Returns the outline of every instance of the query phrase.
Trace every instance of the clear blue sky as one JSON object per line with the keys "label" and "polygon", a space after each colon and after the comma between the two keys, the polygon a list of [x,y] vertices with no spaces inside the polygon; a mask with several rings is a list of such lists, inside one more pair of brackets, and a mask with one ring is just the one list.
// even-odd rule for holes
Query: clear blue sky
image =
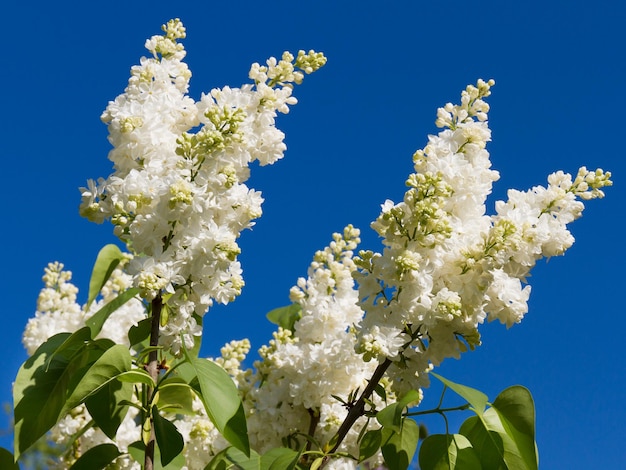
{"label": "clear blue sky", "polygon": [[[0,383],[0,402],[10,402],[11,381],[25,356],[20,340],[25,323],[34,312],[44,265],[57,259],[74,273],[83,301],[93,260],[102,245],[114,241],[110,225],[97,226],[78,217],[79,188],[88,179],[111,174],[105,128],[98,118],[108,102],[124,90],[130,69],[145,52],[143,42],[171,17],[180,17],[187,28],[187,61],[193,73],[191,93],[194,98],[214,87],[246,83],[249,65],[286,50],[313,49],[325,51],[329,63],[295,91],[300,103],[278,122],[287,135],[287,157],[272,167],[254,168],[250,185],[265,194],[264,215],[242,238],[242,262],[247,285],[241,298],[227,307],[213,309],[207,316],[203,352],[214,356],[225,341],[249,336],[255,349],[267,342],[273,328],[263,317],[269,309],[287,304],[289,287],[305,272],[312,255],[349,222],[363,230],[364,247],[378,249],[378,241],[368,227],[386,198],[400,200],[414,151],[425,144],[427,133],[434,133],[436,107],[457,99],[462,88],[480,78],[495,78],[490,117],[493,139],[490,149],[494,167],[502,173],[492,199],[504,198],[508,188],[525,189],[544,182],[552,170],[576,171],[580,165],[613,171],[615,184],[603,200],[589,202],[584,217],[571,226],[577,241],[567,255],[541,264],[533,271],[530,311],[523,323],[508,330],[496,324],[483,328],[483,347],[459,360],[446,362],[438,371],[448,378],[486,391],[491,396],[517,382],[530,388],[536,400],[538,444],[542,469],[626,468],[624,440],[626,375],[622,344],[626,325],[621,268],[625,265],[623,221],[626,192],[622,116],[626,108],[625,7],[621,1],[385,1],[250,2],[151,2],[2,2],[4,46],[1,71],[0,156],[4,162],[0,199],[3,205],[4,288],[0,356],[5,365]],[[437,402],[439,389],[426,390],[426,404]],[[428,421],[432,431],[442,431],[440,420]]]}

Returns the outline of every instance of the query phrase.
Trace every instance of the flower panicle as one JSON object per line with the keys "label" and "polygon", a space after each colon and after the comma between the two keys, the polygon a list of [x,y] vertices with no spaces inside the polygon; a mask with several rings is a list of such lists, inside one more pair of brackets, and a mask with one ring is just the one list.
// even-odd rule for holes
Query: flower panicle
{"label": "flower panicle", "polygon": [[237,241],[242,231],[253,226],[255,219],[261,216],[263,199],[260,193],[246,186],[252,162],[257,161],[262,165],[272,164],[282,158],[286,149],[284,134],[275,126],[277,113],[286,113],[297,100],[292,95],[291,84],[301,82],[304,74],[313,72],[323,66],[326,60],[323,54],[314,51],[283,54],[281,60],[269,59],[266,66],[253,65],[254,84],[246,84],[238,88],[215,88],[196,101],[187,95],[191,74],[184,60],[186,53],[180,40],[186,38],[186,31],[180,19],[172,19],[162,26],[163,33],[146,40],[146,47],[152,55],[131,68],[131,75],[124,93],[108,104],[101,119],[109,128],[109,140],[114,148],[108,153],[115,169],[108,179],[89,180],[86,188],[82,188],[81,215],[95,222],[111,221],[115,233],[136,255],[127,268],[144,299],[151,300],[162,294],[167,315],[161,330],[162,344],[174,354],[181,352],[182,340],[189,349],[202,330],[193,315],[203,316],[214,303],[229,303],[240,294],[244,285]]}

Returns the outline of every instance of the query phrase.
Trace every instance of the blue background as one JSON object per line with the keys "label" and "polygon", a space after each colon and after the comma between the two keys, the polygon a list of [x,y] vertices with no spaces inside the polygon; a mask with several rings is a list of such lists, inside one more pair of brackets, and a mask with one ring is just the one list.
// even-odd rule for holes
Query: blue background
{"label": "blue background", "polygon": [[[246,83],[249,65],[286,50],[315,49],[326,53],[329,63],[295,90],[300,103],[278,121],[289,145],[285,159],[270,167],[254,167],[250,185],[265,194],[264,215],[241,239],[245,286],[243,295],[231,305],[211,310],[205,320],[204,354],[214,356],[229,339],[249,337],[255,350],[269,340],[274,327],[263,318],[270,309],[287,304],[289,288],[305,273],[314,251],[326,245],[332,233],[351,223],[363,230],[363,248],[379,249],[379,240],[368,227],[385,199],[401,200],[414,151],[424,146],[427,134],[435,132],[436,108],[457,99],[462,88],[480,78],[497,80],[490,101],[491,152],[494,168],[502,172],[488,209],[511,188],[524,189],[544,183],[548,174],[559,169],[575,174],[579,166],[612,170],[615,183],[604,200],[589,202],[583,218],[570,227],[577,241],[567,255],[542,263],[533,271],[530,310],[524,321],[507,331],[501,324],[485,325],[481,349],[443,364],[438,373],[484,391],[492,398],[505,387],[518,383],[530,388],[536,401],[538,441],[541,469],[625,468],[623,425],[626,420],[623,339],[626,323],[623,295],[625,174],[623,113],[625,109],[624,4],[618,1],[513,1],[255,2],[242,0],[235,2],[88,2],[3,1],[3,51],[0,68],[0,156],[3,162],[1,194],[3,221],[2,317],[0,353],[4,366],[0,384],[0,402],[11,402],[11,382],[25,357],[20,334],[35,309],[44,265],[59,259],[72,271],[84,302],[91,267],[100,246],[115,241],[110,225],[97,226],[78,217],[79,196],[78,188],[88,179],[111,174],[106,128],[98,119],[108,102],[124,90],[130,69],[145,53],[144,42],[170,18],[180,17],[187,28],[187,61],[193,73],[191,95],[196,99],[211,88]],[[437,404],[441,386],[426,390],[425,407]],[[442,419],[428,419],[430,431],[443,432]],[[450,419],[453,430],[463,420],[463,415]],[[4,436],[0,444],[10,448],[10,437]],[[0,427],[8,428],[8,418],[3,417]]]}

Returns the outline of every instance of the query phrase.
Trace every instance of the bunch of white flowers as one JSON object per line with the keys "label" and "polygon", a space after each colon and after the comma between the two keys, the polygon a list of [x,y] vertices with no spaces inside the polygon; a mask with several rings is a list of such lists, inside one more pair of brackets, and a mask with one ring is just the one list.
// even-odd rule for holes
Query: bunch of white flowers
{"label": "bunch of white flowers", "polygon": [[394,388],[399,394],[428,385],[427,371],[447,357],[458,357],[460,353],[481,344],[477,326],[486,319],[498,319],[508,327],[520,321],[526,312],[530,286],[523,285],[530,270],[539,258],[563,254],[574,241],[566,225],[581,215],[583,204],[575,198],[590,199],[603,196],[601,188],[610,184],[610,172],[580,170],[575,180],[561,171],[548,177],[549,188],[536,187],[526,193],[509,190],[509,201],[496,203],[496,215],[486,216],[485,201],[499,175],[492,170],[486,146],[491,137],[487,122],[488,104],[482,99],[488,96],[494,81],[479,80],[476,86],[469,85],[461,96],[461,105],[448,104],[439,110],[436,124],[445,129],[436,136],[430,136],[428,145],[414,154],[415,171],[406,181],[408,188],[402,203],[384,202],[381,214],[372,226],[384,240],[384,252],[362,251],[355,261],[359,269],[355,276],[359,286],[360,307],[367,313],[358,328],[359,342],[357,348],[367,360],[393,360],[388,372]]}
{"label": "bunch of white flowers", "polygon": [[[290,293],[291,300],[299,307],[300,314],[291,331],[280,327],[269,346],[264,346],[259,352],[261,359],[255,363],[256,373],[249,378],[244,404],[248,412],[248,427],[252,446],[261,453],[278,446],[286,439],[292,438],[295,442],[307,433],[321,443],[328,443],[348,414],[347,404],[357,391],[365,388],[376,366],[373,362],[367,364],[355,350],[357,340],[353,326],[362,318],[363,312],[357,304],[358,294],[352,276],[354,270],[353,251],[359,242],[359,231],[348,225],[342,234],[335,233],[329,246],[315,254],[306,278],[300,278]],[[364,417],[354,425],[340,449],[358,455],[358,435],[362,428],[368,425],[368,419]],[[354,462],[348,459],[333,459],[327,469],[354,468]],[[389,393],[388,399],[394,401],[393,393]],[[375,463],[380,456],[375,456],[370,463]],[[380,400],[377,396],[373,401],[380,405]],[[268,421],[274,424],[268,428]]]}
{"label": "bunch of white flowers", "polygon": [[[131,257],[125,257],[113,272],[101,291],[101,298],[89,305],[80,306],[77,302],[78,288],[71,282],[72,273],[64,268],[63,264],[57,262],[48,264],[43,279],[45,285],[39,295],[37,309],[34,318],[29,319],[23,334],[23,343],[29,355],[33,354],[43,343],[56,334],[65,332],[72,333],[86,326],[86,321],[120,294],[132,286],[132,277],[123,271]],[[56,444],[73,450],[60,456],[53,468],[64,469],[71,467],[77,457],[96,445],[113,442],[99,429],[92,426],[92,419],[85,405],[80,405],[59,421],[51,431],[50,438]],[[132,298],[110,314],[96,338],[107,338],[115,343],[130,346],[128,335],[129,329],[145,318],[145,307],[139,298]],[[122,452],[126,452],[129,445],[137,440],[141,427],[134,421],[137,414],[136,408],[130,408],[125,418],[117,431],[115,443]],[[140,466],[125,455],[116,460],[117,468],[132,469],[138,470]]]}
{"label": "bunch of white flowers", "polygon": [[108,156],[114,163],[114,173],[105,180],[89,181],[88,188],[82,188],[81,214],[93,221],[111,220],[115,227],[115,233],[135,255],[129,269],[143,298],[150,300],[163,294],[164,311],[161,343],[176,353],[180,351],[182,337],[187,347],[193,346],[193,336],[202,334],[194,314],[202,316],[214,301],[227,303],[239,295],[243,286],[242,270],[237,258],[240,252],[237,240],[241,231],[252,226],[252,221],[261,215],[262,195],[243,184],[249,178],[249,163],[271,164],[281,158],[286,147],[283,142],[284,134],[275,127],[276,112],[286,113],[297,100],[291,96],[293,83],[301,83],[304,73],[310,73],[323,66],[326,60],[321,53],[299,51],[297,57],[285,52],[280,61],[270,58],[265,67],[254,63],[249,74],[254,83],[237,88],[214,89],[196,102],[187,95],[191,73],[183,61],[185,49],[176,41],[185,37],[185,29],[179,20],[172,20],[162,27],[166,34],[148,39],[145,47],[153,54],[132,69],[126,92],[109,104],[101,118],[109,127],[109,140],[114,147]]}
{"label": "bunch of white flowers", "polygon": [[[72,333],[86,326],[86,322],[91,316],[132,286],[133,277],[125,272],[130,256],[126,256],[113,272],[101,291],[101,297],[89,306],[81,306],[76,302],[79,289],[71,282],[72,273],[64,268],[63,264],[57,262],[47,265],[43,278],[44,286],[39,295],[37,313],[28,322],[23,335],[23,343],[29,355],[51,337],[62,332]],[[127,470],[139,470],[142,466],[126,454],[129,445],[137,441],[141,433],[141,427],[137,419],[138,411],[134,406],[129,409],[117,432],[113,441],[98,428],[93,426],[92,417],[84,404],[74,409],[51,430],[49,437],[56,445],[72,450],[61,454],[51,468],[60,470],[70,468],[77,458],[91,448],[104,443],[114,443],[124,455],[116,459],[115,468]],[[217,453],[228,445],[208,417],[200,400],[195,398],[193,404],[195,415],[175,415],[173,421],[186,442],[185,454],[188,470],[203,469]],[[110,314],[97,337],[109,339],[116,343],[130,347],[128,336],[129,329],[145,318],[145,305],[137,298],[132,298]],[[250,348],[249,340],[232,341],[221,349],[221,357],[214,359],[242,387],[251,374],[251,370],[242,370],[241,363]],[[132,402],[140,404],[141,400],[133,394]]]}
{"label": "bunch of white flowers", "polygon": [[[538,259],[563,254],[574,242],[566,225],[582,215],[583,201],[603,196],[602,188],[611,184],[609,172],[580,169],[575,179],[561,171],[548,176],[548,188],[537,187],[525,192],[509,190],[507,202],[497,201],[495,215],[486,215],[486,200],[499,174],[492,169],[486,145],[490,138],[487,98],[494,81],[479,81],[462,92],[460,105],[449,104],[438,110],[436,125],[445,128],[413,156],[415,172],[405,181],[408,188],[401,203],[386,202],[372,227],[383,238],[383,253],[356,250],[361,232],[349,225],[313,258],[306,278],[300,278],[290,292],[290,323],[278,328],[268,346],[262,346],[253,370],[242,367],[250,348],[249,340],[233,341],[222,348],[221,357],[212,360],[229,374],[241,394],[252,449],[260,453],[285,445],[359,456],[359,436],[378,427],[373,414],[409,392],[428,386],[428,372],[445,359],[480,345],[479,324],[495,318],[508,327],[523,320],[531,288],[524,283]],[[145,45],[152,55],[133,68],[126,92],[109,104],[102,118],[109,128],[114,174],[82,188],[81,214],[97,222],[111,220],[115,233],[134,253],[123,258],[102,289],[99,301],[80,307],[70,273],[58,262],[47,267],[35,317],[28,322],[23,339],[29,355],[55,333],[78,331],[95,312],[133,286],[141,293],[123,304],[107,318],[98,336],[130,347],[129,329],[145,318],[150,300],[162,300],[161,337],[163,369],[171,356],[191,347],[202,330],[197,321],[215,301],[225,303],[234,299],[243,288],[237,238],[261,213],[261,194],[245,186],[251,163],[272,164],[284,155],[283,133],[275,128],[276,112],[286,113],[296,101],[291,95],[293,85],[325,64],[325,57],[313,51],[269,59],[265,65],[253,64],[249,76],[254,84],[213,90],[196,102],[187,95],[190,76],[179,41],[186,33],[179,19],[163,25],[164,35],[151,37]],[[202,469],[228,444],[209,417],[200,399],[213,399],[199,396],[180,414],[163,411],[184,439],[185,469]],[[52,439],[77,451],[58,462],[59,468],[68,468],[85,450],[111,440],[93,424],[86,406],[81,403],[52,429]],[[133,407],[118,428],[115,443],[124,454],[113,463],[119,468],[140,469],[126,451],[143,434]],[[332,470],[355,469],[358,462],[335,454],[323,463]],[[375,453],[364,465],[382,464],[381,453]],[[133,403],[142,404],[135,392]]]}
{"label": "bunch of white flowers", "polygon": [[[72,276],[71,271],[65,270],[63,264],[58,262],[51,263],[46,267],[43,279],[45,286],[39,294],[35,316],[28,320],[22,339],[24,345],[28,354],[32,355],[40,345],[56,334],[64,332],[74,332],[85,326],[88,319],[122,292],[131,287],[132,277],[123,271],[129,258],[126,258],[112,273],[109,279],[102,289],[101,298],[89,305],[80,306],[77,302],[78,288],[71,282]],[[116,343],[130,346],[128,338],[129,329],[145,318],[145,308],[140,299],[133,298],[119,307],[110,315],[105,328],[98,334],[97,338],[108,338]]]}

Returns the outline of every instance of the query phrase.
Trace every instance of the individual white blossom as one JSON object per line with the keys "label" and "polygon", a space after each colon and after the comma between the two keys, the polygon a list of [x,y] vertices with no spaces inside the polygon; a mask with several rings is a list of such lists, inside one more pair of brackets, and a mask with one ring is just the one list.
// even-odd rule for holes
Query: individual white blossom
{"label": "individual white blossom", "polygon": [[325,57],[321,53],[300,51],[296,57],[286,52],[279,61],[271,57],[264,66],[255,63],[249,72],[253,83],[237,88],[226,87],[212,90],[196,102],[187,95],[191,73],[183,61],[186,53],[179,41],[186,36],[185,28],[179,20],[171,20],[163,27],[164,35],[151,37],[145,44],[151,56],[142,58],[139,65],[133,66],[126,91],[109,104],[101,117],[109,130],[109,140],[113,146],[108,158],[113,162],[114,171],[106,180],[90,181],[82,191],[81,214],[97,223],[109,219],[114,226],[114,233],[136,254],[128,269],[144,299],[151,300],[158,295],[167,295],[168,320],[161,330],[162,344],[178,355],[182,346],[190,348],[201,331],[194,316],[202,316],[214,302],[228,303],[239,295],[244,285],[241,266],[237,260],[240,251],[237,240],[242,230],[250,228],[261,213],[262,196],[245,185],[251,163],[271,164],[284,156],[284,134],[274,126],[277,112],[286,113],[297,101],[292,95],[293,84],[302,82],[303,73],[311,73],[325,64]]}

